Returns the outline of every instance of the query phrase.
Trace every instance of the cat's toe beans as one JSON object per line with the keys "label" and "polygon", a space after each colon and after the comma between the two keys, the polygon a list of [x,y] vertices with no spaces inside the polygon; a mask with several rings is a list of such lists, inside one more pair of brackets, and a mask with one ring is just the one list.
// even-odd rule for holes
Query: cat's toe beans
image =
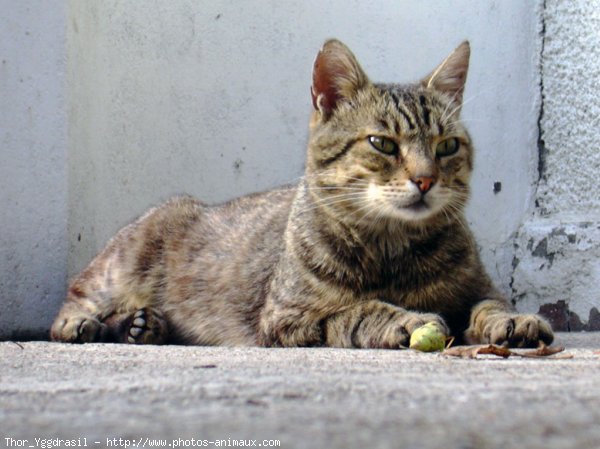
{"label": "cat's toe beans", "polygon": [[140,335],[143,331],[144,330],[140,327],[131,327],[129,332],[131,336],[136,337]]}
{"label": "cat's toe beans", "polygon": [[148,308],[146,309],[141,309],[135,312],[132,317],[132,320],[126,335],[126,342],[133,344],[158,344],[164,342],[166,335],[166,326],[161,314],[157,311],[153,309]]}
{"label": "cat's toe beans", "polygon": [[146,312],[142,309],[135,312],[133,316],[133,320],[131,323],[127,337],[127,341],[130,343],[137,343],[138,338],[146,331],[147,323]]}

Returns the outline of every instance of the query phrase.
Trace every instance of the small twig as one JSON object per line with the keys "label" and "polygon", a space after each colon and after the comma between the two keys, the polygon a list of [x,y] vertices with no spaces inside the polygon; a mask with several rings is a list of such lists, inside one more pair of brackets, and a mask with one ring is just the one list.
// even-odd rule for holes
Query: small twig
{"label": "small twig", "polygon": [[20,350],[24,350],[24,346],[17,342],[13,341],[10,342],[16,345],[20,348],[22,349]]}

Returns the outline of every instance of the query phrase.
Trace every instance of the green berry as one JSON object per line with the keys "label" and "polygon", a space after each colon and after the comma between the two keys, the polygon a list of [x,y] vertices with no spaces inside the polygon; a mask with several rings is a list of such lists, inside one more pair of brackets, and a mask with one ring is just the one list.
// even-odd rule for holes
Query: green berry
{"label": "green berry", "polygon": [[413,349],[424,352],[428,352],[441,351],[445,348],[446,338],[445,334],[440,329],[438,325],[434,322],[430,322],[414,330],[410,339],[410,348]]}

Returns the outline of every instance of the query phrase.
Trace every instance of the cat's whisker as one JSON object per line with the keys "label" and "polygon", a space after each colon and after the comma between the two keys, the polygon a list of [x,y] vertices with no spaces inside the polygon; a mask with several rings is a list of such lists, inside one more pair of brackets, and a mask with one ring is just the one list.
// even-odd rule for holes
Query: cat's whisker
{"label": "cat's whisker", "polygon": [[465,125],[463,124],[474,122],[484,122],[489,123],[489,120],[479,119],[462,119],[460,118],[456,120],[445,124],[445,126],[449,129],[458,124]]}
{"label": "cat's whisker", "polygon": [[444,208],[442,208],[441,211],[442,213],[445,217],[448,224],[450,224],[452,221],[448,211]]}
{"label": "cat's whisker", "polygon": [[308,185],[307,190],[310,191],[333,190],[341,190],[358,191],[356,190],[364,191],[366,187],[358,187],[336,186],[320,186],[322,187],[317,186],[313,187]]}
{"label": "cat's whisker", "polygon": [[441,115],[441,122],[444,123],[444,122],[447,118],[446,116],[446,112],[447,112],[449,107],[454,104],[457,96],[459,95],[460,91],[456,91],[453,96],[452,94],[451,100],[446,106]]}
{"label": "cat's whisker", "polygon": [[444,126],[448,125],[444,122],[448,119],[453,116],[455,112],[459,110],[465,105],[469,103],[480,96],[481,96],[481,92],[477,94],[472,96],[467,99],[462,101],[463,102],[456,106],[448,113],[443,115],[440,121]]}
{"label": "cat's whisker", "polygon": [[[304,208],[297,211],[303,214],[311,211],[316,209],[325,208],[329,208],[341,204],[346,203],[353,198],[343,198],[324,202],[312,203]],[[354,200],[360,200],[360,197],[355,197]]]}
{"label": "cat's whisker", "polygon": [[464,221],[463,216],[462,208],[458,205],[452,201],[446,204],[447,210],[452,218],[454,222],[458,222],[464,231],[468,234],[469,232],[468,227]]}
{"label": "cat's whisker", "polygon": [[[370,211],[373,207],[373,204],[371,200],[367,198],[363,198],[365,199],[359,201],[355,203],[355,206],[359,206],[358,208],[351,212],[351,215],[354,216],[366,209],[366,211],[358,222],[356,222],[352,225],[356,228],[360,227],[360,222],[367,216],[369,215]],[[343,220],[340,218],[335,218],[339,223]]]}
{"label": "cat's whisker", "polygon": [[289,184],[291,184],[290,189],[296,188],[297,186],[301,181],[316,178],[322,175],[327,175],[336,173],[336,169],[329,169],[321,172],[313,173],[308,174],[306,173],[300,176],[289,181]]}
{"label": "cat's whisker", "polygon": [[317,204],[322,202],[326,202],[340,198],[350,198],[359,197],[364,195],[364,190],[361,189],[360,191],[356,192],[349,192],[333,195],[326,196],[324,197],[320,197],[316,199],[312,198],[311,201],[312,203]]}
{"label": "cat's whisker", "polygon": [[360,181],[364,181],[364,179],[354,177],[348,174],[344,173],[339,173],[339,170],[335,169],[329,169],[324,171],[308,174],[301,177],[300,178],[300,179],[304,178],[307,179],[312,178],[316,178],[324,176],[334,175],[343,177],[345,179],[351,179]]}
{"label": "cat's whisker", "polygon": [[349,180],[360,181],[358,182],[366,183],[366,180],[361,178],[354,177],[352,176],[346,175],[345,178]]}
{"label": "cat's whisker", "polygon": [[453,122],[448,122],[447,125],[450,126],[453,124],[457,123],[461,122],[460,123],[483,122],[488,122],[490,121],[485,119],[467,118],[461,118]]}
{"label": "cat's whisker", "polygon": [[353,212],[353,214],[356,214],[361,212],[364,211],[361,218],[355,223],[355,227],[360,227],[360,225],[364,219],[372,213],[374,209],[372,201],[367,201],[367,203],[358,209]]}
{"label": "cat's whisker", "polygon": [[356,203],[360,202],[359,200],[365,196],[361,193],[356,193],[352,194],[347,194],[338,196],[335,198],[330,198],[314,201],[312,202],[304,208],[297,211],[298,214],[303,214],[319,208],[329,207],[344,203],[350,200]]}
{"label": "cat's whisker", "polygon": [[375,218],[373,221],[372,225],[374,225],[371,227],[375,227],[377,226],[382,222],[385,217],[385,213],[383,208],[378,208],[377,211]]}

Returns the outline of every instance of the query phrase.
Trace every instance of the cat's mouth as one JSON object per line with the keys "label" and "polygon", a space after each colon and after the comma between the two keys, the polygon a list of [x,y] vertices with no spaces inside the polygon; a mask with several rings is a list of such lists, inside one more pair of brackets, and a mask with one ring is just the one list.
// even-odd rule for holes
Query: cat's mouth
{"label": "cat's mouth", "polygon": [[416,213],[426,212],[426,211],[430,210],[430,206],[425,202],[423,198],[420,199],[408,205],[402,207],[402,210],[403,209]]}
{"label": "cat's mouth", "polygon": [[433,213],[435,209],[432,205],[427,203],[424,198],[420,198],[415,201],[411,203],[402,205],[398,205],[396,210],[400,217],[404,220],[414,221],[418,221],[423,220],[429,217]]}

